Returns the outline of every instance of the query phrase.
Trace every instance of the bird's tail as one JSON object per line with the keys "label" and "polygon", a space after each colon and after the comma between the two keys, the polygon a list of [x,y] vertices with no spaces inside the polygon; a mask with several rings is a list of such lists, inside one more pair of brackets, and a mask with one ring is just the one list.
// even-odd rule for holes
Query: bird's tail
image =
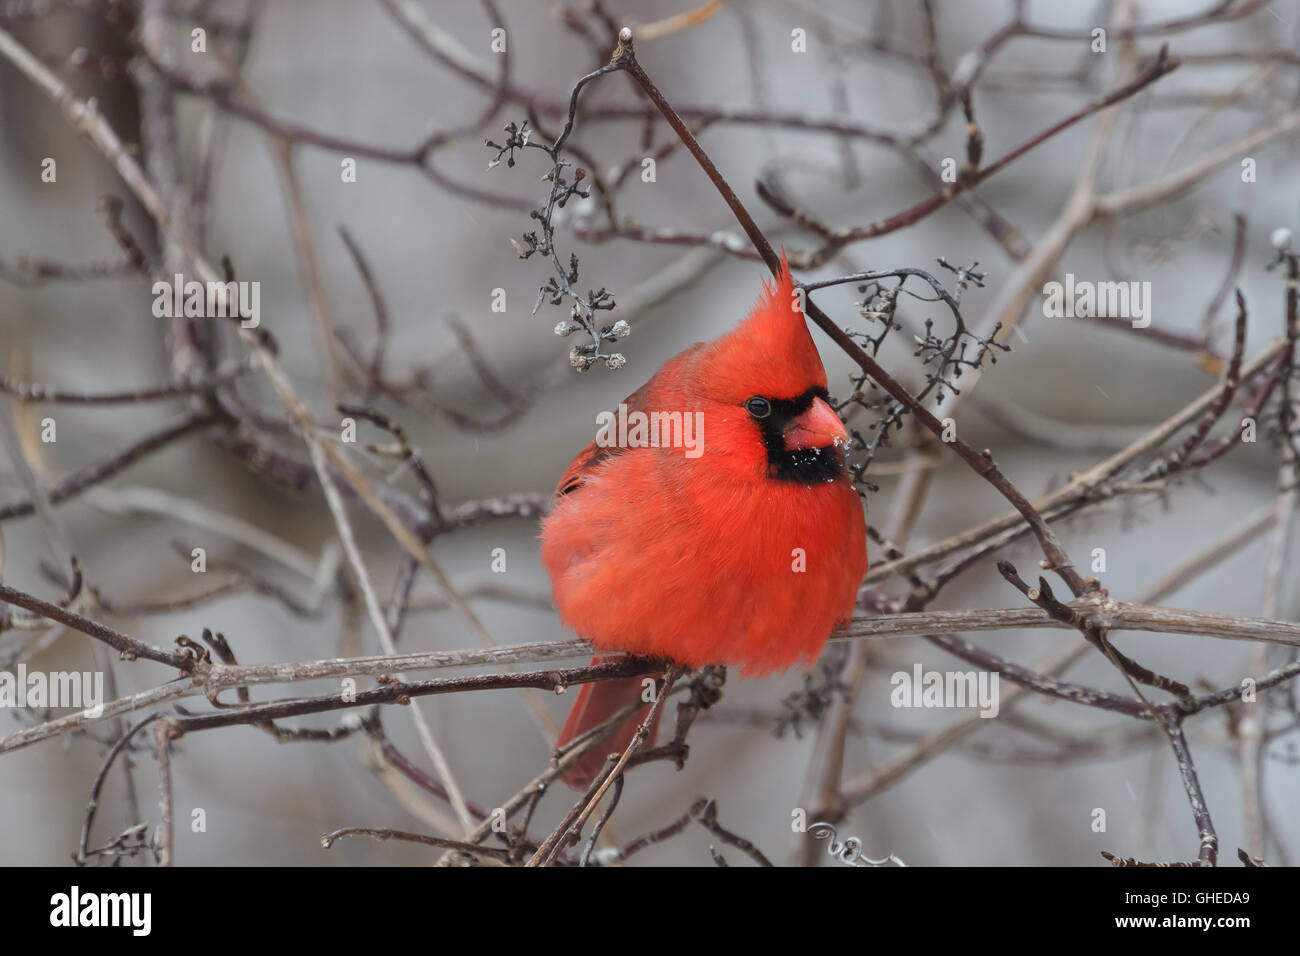
{"label": "bird's tail", "polygon": [[[645,677],[639,676],[583,684],[557,741],[557,747],[562,747],[610,718],[628,705],[641,703]],[[604,767],[611,752],[625,750],[631,742],[640,724],[646,717],[651,705],[645,704],[600,737],[561,775],[564,782],[574,790],[585,791]],[[656,739],[659,717],[656,713],[644,746],[652,746]],[[657,681],[662,675],[646,675]],[[598,656],[592,660],[593,665],[601,661]]]}

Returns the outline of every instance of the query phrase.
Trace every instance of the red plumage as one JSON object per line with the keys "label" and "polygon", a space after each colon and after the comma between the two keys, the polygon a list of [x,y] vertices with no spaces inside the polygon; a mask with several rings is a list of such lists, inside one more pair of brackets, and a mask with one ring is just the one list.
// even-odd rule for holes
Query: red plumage
{"label": "red plumage", "polygon": [[[560,481],[554,508],[542,524],[542,559],[551,577],[554,603],[566,625],[601,648],[668,658],[689,668],[722,662],[754,677],[815,661],[832,629],[850,617],[867,564],[864,517],[858,493],[842,467],[843,427],[825,402],[826,374],[798,306],[786,267],[743,323],[715,341],[695,345],[670,361],[625,403],[629,411],[702,413],[701,454],[689,458],[682,447],[602,447],[594,441],[577,456]],[[563,744],[639,698],[640,678],[583,685],[560,739]],[[586,786],[612,749],[625,749],[645,711],[643,707],[565,775],[570,785]]]}

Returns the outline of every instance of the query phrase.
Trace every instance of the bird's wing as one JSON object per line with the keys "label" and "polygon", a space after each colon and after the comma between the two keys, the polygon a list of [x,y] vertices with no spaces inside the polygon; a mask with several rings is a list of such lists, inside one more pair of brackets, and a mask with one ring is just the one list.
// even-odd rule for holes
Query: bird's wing
{"label": "bird's wing", "polygon": [[[705,343],[697,343],[669,361],[649,380],[625,399],[622,404],[630,411],[647,411],[648,403],[664,401],[663,390],[657,385],[666,377],[672,379],[681,374],[680,370],[695,361]],[[625,453],[628,449],[616,446],[602,446],[593,441],[578,454],[564,473],[557,487],[556,497],[571,494],[582,486],[595,468],[612,458]]]}
{"label": "bird's wing", "polygon": [[[556,497],[570,494],[582,486],[594,468],[603,462],[624,453],[627,449],[619,446],[607,445],[602,446],[594,440],[581,450],[568,467],[559,481],[556,491]],[[623,403],[629,411],[641,409],[648,383],[627,397]]]}
{"label": "bird's wing", "polygon": [[582,486],[593,468],[601,462],[621,453],[624,449],[612,446],[600,446],[594,440],[580,452],[566,470],[556,489],[556,496],[562,496],[572,493]]}

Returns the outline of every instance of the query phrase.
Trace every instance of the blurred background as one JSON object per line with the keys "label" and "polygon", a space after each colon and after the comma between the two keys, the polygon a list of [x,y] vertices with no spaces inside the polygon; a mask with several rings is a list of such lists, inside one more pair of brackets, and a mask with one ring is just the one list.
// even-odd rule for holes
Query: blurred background
{"label": "blurred background", "polygon": [[[556,221],[560,255],[579,254],[581,288],[609,288],[633,333],[616,345],[627,366],[575,373],[553,328],[568,308],[535,303],[550,266],[514,250],[549,188],[542,150],[488,169],[506,124],[530,118],[553,137],[575,80],[607,59],[618,25],[634,26],[640,60],[768,233],[797,259],[822,240],[756,196],[759,179],[831,228],[863,226],[929,197],[944,158],[967,159],[967,121],[941,83],[967,82],[988,163],[1133,77],[1166,42],[1182,66],[1123,102],[1048,139],[974,190],[979,205],[951,203],[913,226],[845,246],[805,280],[876,268],[922,267],[952,285],[936,258],[987,273],[961,300],[968,324],[981,330],[1010,313],[1002,339],[1012,348],[962,393],[958,427],[1032,499],[1056,488],[1213,387],[1231,345],[1233,302],[1206,316],[1233,263],[1236,214],[1245,218],[1238,285],[1249,304],[1248,357],[1285,332],[1284,286],[1270,236],[1297,227],[1300,4],[1158,0],[1130,4],[764,0],[537,3],[319,0],[130,3],[21,0],[0,4],[0,26],[79,97],[92,97],[213,264],[228,256],[239,279],[260,281],[262,324],[278,341],[281,365],[321,423],[336,423],[335,400],[370,401],[402,425],[449,507],[521,493],[544,497],[608,410],[680,349],[731,328],[754,302],[763,272],[718,193],[622,74],[587,86],[569,157],[620,184],[612,223],[596,198],[569,204]],[[288,488],[249,454],[200,430],[166,446],[55,509],[90,589],[79,610],[158,646],[208,628],[225,634],[243,664],[379,652],[354,588],[314,572],[338,567],[337,533],[319,490]],[[911,865],[1102,865],[1101,850],[1158,861],[1194,858],[1197,834],[1168,743],[1148,725],[1033,694],[849,809],[837,832]],[[0,82],[0,376],[84,393],[166,383],[181,367],[176,327],[152,316],[152,291],[107,227],[102,197],[114,197],[155,278],[186,270],[112,167],[6,56]],[[173,753],[177,864],[421,864],[438,858],[431,848],[355,838],[322,850],[320,835],[350,825],[430,832],[432,798],[379,759],[370,736],[284,744],[249,726],[183,737]],[[609,828],[615,846],[680,819],[698,796],[715,798],[720,822],[782,864],[801,859],[791,811],[804,805],[817,721],[774,732],[808,678],[797,672],[755,683],[731,674],[724,700],[696,723],[684,771],[659,762],[634,770]],[[1104,584],[1121,600],[1142,592],[1278,500],[1279,448],[1264,437],[1151,494],[1117,497],[1055,525],[1077,562],[1105,548]],[[0,755],[0,863],[64,865],[75,851],[94,776],[115,733],[105,724]],[[537,554],[535,513],[439,534],[430,551],[499,643],[565,640]],[[494,808],[544,768],[550,755],[519,695],[498,691],[431,697],[420,703],[466,796]],[[46,486],[183,417],[188,402],[89,405],[1,402]],[[891,672],[970,667],[918,638],[873,643],[844,753],[846,779],[880,766],[966,712],[891,708]],[[1188,737],[1227,862],[1251,839],[1239,709],[1220,708],[1188,721]],[[1200,691],[1228,686],[1284,658],[1213,637],[1122,633],[1117,647]],[[1280,865],[1300,854],[1295,705],[1270,709],[1258,758],[1264,857]],[[1175,606],[1260,616],[1277,522],[1262,522],[1238,547],[1160,598]],[[1151,282],[1154,321],[1146,333],[1042,315],[1042,282],[1065,275]],[[953,456],[939,453],[905,550],[917,550],[1007,511],[1005,501]],[[146,736],[105,781],[91,846],[158,817],[156,766]],[[5,583],[56,600],[59,558],[41,521],[24,516],[3,521]],[[1005,556],[1029,579],[1041,554],[1024,538],[978,561],[939,593],[933,609],[1022,606],[993,564]],[[55,628],[0,632],[0,663],[52,670],[104,667],[84,635]],[[420,574],[401,650],[475,648],[480,638]],[[1101,197],[1166,179],[1263,130],[1157,201],[1071,220],[1070,199],[1088,177]],[[910,331],[950,320],[931,303],[907,299],[881,362],[915,389],[925,384]],[[356,504],[348,508],[381,598],[389,596],[402,552],[381,525]],[[868,523],[890,529],[908,431],[871,462]],[[976,644],[1030,667],[1077,637],[1065,630],[973,634]],[[710,865],[711,834],[697,825],[634,856],[639,865]],[[386,307],[385,395],[362,380],[377,339],[374,303],[341,229],[365,258]],[[431,773],[407,709],[381,711],[391,745]],[[1070,668],[1069,679],[1129,696],[1123,677],[1095,651]],[[868,331],[854,284],[817,294],[837,324]],[[119,697],[168,680],[165,666],[111,662]],[[277,421],[284,409],[257,372],[241,378],[240,401]],[[852,364],[816,330],[835,394],[848,397]],[[545,834],[572,803],[559,789],[538,805],[531,830]],[[202,347],[226,362],[244,354],[231,333],[204,329]],[[0,506],[28,495],[8,459],[0,464]],[[0,712],[0,736],[63,713]],[[1291,563],[1270,617],[1297,619]],[[253,690],[255,701],[332,690],[320,684]],[[164,606],[230,581],[231,593],[168,610]],[[906,596],[909,583],[896,575],[871,587]],[[57,442],[36,437],[45,416],[57,419]],[[335,713],[288,723],[339,728]],[[191,572],[194,547],[208,553],[207,575]],[[374,458],[367,473],[391,476],[395,463]],[[1095,26],[1109,27],[1105,52],[1093,52]],[[571,696],[543,701],[561,721]],[[1012,230],[999,242],[986,210]],[[305,459],[299,440],[267,430]],[[989,42],[1020,11],[1020,28]],[[422,163],[409,156],[438,132]]]}

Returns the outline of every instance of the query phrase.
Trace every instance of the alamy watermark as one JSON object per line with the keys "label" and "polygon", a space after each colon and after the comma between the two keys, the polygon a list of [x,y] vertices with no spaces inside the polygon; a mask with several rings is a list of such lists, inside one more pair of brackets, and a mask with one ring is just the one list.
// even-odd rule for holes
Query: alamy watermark
{"label": "alamy watermark", "polygon": [[699,458],[703,453],[704,412],[698,412],[629,410],[625,403],[620,403],[617,412],[602,411],[595,417],[599,428],[595,441],[598,446],[629,448],[643,447],[682,448],[687,459]]}
{"label": "alamy watermark", "polygon": [[257,328],[260,324],[260,281],[200,282],[196,280],[185,281],[184,276],[178,272],[170,282],[161,279],[151,286],[154,297],[152,311],[154,316],[160,318],[192,317],[201,318],[238,318],[243,328]]}
{"label": "alamy watermark", "polygon": [[104,703],[104,672],[29,671],[24,663],[19,663],[15,672],[0,671],[0,707],[44,708],[75,708],[85,711],[88,717],[97,718],[102,714]]}
{"label": "alamy watermark", "polygon": [[1129,319],[1133,328],[1142,329],[1151,325],[1151,308],[1152,294],[1150,281],[1137,281],[1095,282],[1087,280],[1076,280],[1073,273],[1066,273],[1065,282],[1049,281],[1044,286],[1043,315],[1048,318],[1105,317]]}
{"label": "alamy watermark", "polygon": [[58,928],[128,928],[135,937],[150,936],[151,922],[152,896],[150,892],[81,892],[79,885],[72,885],[68,893],[56,893],[50,897],[50,926]]}
{"label": "alamy watermark", "polygon": [[999,711],[1000,674],[996,672],[982,671],[957,672],[923,671],[921,663],[916,663],[912,672],[898,671],[891,675],[890,682],[893,687],[890,696],[892,706],[902,708],[918,707],[931,708],[979,708],[981,718],[995,718]]}

